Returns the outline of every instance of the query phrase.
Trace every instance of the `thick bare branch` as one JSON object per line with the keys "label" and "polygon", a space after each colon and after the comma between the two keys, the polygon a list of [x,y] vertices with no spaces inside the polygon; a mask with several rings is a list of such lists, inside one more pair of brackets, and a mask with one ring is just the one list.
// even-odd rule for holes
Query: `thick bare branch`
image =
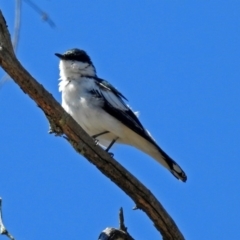
{"label": "thick bare branch", "polygon": [[124,168],[106,152],[95,144],[94,140],[85,133],[83,129],[75,122],[71,116],[67,114],[61,106],[44,87],[40,84],[27,72],[16,58],[11,43],[9,34],[2,14],[0,11],[0,64],[2,67],[20,87],[24,92],[30,96],[43,111],[48,118],[66,135],[67,139],[77,152],[83,155],[105,175],[113,181],[117,185],[128,195],[132,198],[138,208],[143,210],[153,222],[155,227],[160,231],[164,239],[185,239],[172,219],[152,193],[129,172]]}

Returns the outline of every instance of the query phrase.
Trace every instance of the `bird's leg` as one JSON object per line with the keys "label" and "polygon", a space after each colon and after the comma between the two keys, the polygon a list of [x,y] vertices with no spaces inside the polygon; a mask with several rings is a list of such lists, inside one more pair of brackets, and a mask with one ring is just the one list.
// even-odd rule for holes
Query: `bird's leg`
{"label": "bird's leg", "polygon": [[94,140],[96,145],[98,145],[99,141],[100,140],[96,139],[98,137],[107,133],[109,133],[109,131],[106,131],[99,133],[92,136],[92,137]]}
{"label": "bird's leg", "polygon": [[103,132],[102,132],[98,134],[93,135],[92,138],[95,140],[95,144],[98,145],[99,141],[100,140],[96,139],[98,137],[105,134],[109,133],[109,131],[105,131]]}
{"label": "bird's leg", "polygon": [[[114,139],[113,139],[111,143],[109,145],[105,150],[107,152],[108,152],[116,141],[117,141],[118,137]],[[109,153],[111,156],[112,157],[115,155],[113,153]]]}
{"label": "bird's leg", "polygon": [[103,132],[102,132],[98,134],[93,135],[92,138],[95,138],[102,135],[109,133],[109,131],[105,131]]}

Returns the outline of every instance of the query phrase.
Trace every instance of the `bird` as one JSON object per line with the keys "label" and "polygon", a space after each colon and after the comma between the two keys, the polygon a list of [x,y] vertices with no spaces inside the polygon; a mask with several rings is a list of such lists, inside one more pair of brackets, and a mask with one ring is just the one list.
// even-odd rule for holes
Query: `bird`
{"label": "bird", "polygon": [[186,182],[187,178],[186,174],[178,164],[160,148],[147,129],[144,128],[137,115],[126,102],[128,101],[123,94],[107,81],[97,76],[96,69],[89,55],[83,50],[76,48],[65,51],[63,54],[58,53],[54,53],[60,60],[59,66],[60,74],[59,90],[62,95],[62,106],[88,134],[95,139],[96,143],[100,144],[108,153],[114,143],[124,144],[132,146],[147,154],[161,164],[167,169],[179,180]]}

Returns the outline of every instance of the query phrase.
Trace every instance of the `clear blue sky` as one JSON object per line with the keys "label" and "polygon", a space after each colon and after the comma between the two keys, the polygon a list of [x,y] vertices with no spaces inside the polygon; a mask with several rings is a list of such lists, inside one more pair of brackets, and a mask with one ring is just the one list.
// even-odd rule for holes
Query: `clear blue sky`
{"label": "clear blue sky", "polygon": [[[87,1],[47,0],[39,2],[39,6],[50,14],[57,27],[52,29],[24,2],[22,9],[23,18],[18,53],[19,59],[29,72],[60,102],[62,97],[58,91],[58,60],[54,55],[55,51],[61,53],[70,48],[77,47],[87,51],[95,64],[99,77],[104,78],[113,84],[127,97],[132,108],[140,111],[140,119],[146,128],[150,131],[161,147],[183,167],[188,176],[188,181],[184,183],[178,181],[168,172],[148,156],[133,148],[119,145],[114,148],[115,158],[149,188],[161,202],[180,228],[186,239],[239,239],[240,197],[239,171],[240,167],[240,43],[240,1],[126,1]],[[159,234],[143,212],[130,210],[135,205],[132,200],[85,159],[77,154],[63,138],[58,138],[48,134],[48,123],[44,115],[32,100],[20,90],[14,82],[8,81],[0,90],[0,152],[0,195],[3,199],[4,215],[5,224],[17,239],[97,239],[99,233],[107,226],[118,226],[118,209],[123,206],[126,224],[131,234],[137,239],[159,239]],[[14,5],[13,1],[1,1],[1,7],[11,31],[13,31]]]}

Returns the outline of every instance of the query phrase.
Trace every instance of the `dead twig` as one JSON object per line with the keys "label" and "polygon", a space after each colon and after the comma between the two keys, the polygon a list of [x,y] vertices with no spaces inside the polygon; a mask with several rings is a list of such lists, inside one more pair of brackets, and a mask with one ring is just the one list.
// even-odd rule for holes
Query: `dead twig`
{"label": "dead twig", "polygon": [[[14,28],[12,42],[13,48],[15,52],[17,51],[17,47],[19,42],[20,31],[21,21],[21,8],[22,0],[15,0],[15,13]],[[9,75],[5,74],[0,81],[0,87],[7,81],[10,79]]]}
{"label": "dead twig", "polygon": [[[19,41],[21,24],[21,10],[22,0],[15,0],[15,6],[14,29],[13,34],[12,43],[15,53],[17,52],[17,49]],[[24,0],[27,4],[41,16],[43,21],[47,22],[52,28],[56,27],[55,23],[53,21],[47,13],[43,11],[40,7],[32,1],[30,0]],[[4,83],[10,79],[9,75],[6,74],[1,78],[0,83],[0,89]]]}
{"label": "dead twig", "polygon": [[0,233],[1,235],[5,235],[11,240],[15,240],[14,238],[10,233],[5,227],[3,223],[2,212],[2,198],[0,198]]}
{"label": "dead twig", "polygon": [[104,230],[103,230],[98,239],[99,240],[134,240],[127,231],[127,227],[125,227],[124,220],[123,210],[124,209],[120,208],[119,215],[119,229],[109,227]]}
{"label": "dead twig", "polygon": [[53,21],[47,13],[40,8],[37,4],[30,0],[24,0],[32,9],[40,15],[43,21],[47,22],[50,26],[51,27],[53,28],[56,27],[55,23]]}

